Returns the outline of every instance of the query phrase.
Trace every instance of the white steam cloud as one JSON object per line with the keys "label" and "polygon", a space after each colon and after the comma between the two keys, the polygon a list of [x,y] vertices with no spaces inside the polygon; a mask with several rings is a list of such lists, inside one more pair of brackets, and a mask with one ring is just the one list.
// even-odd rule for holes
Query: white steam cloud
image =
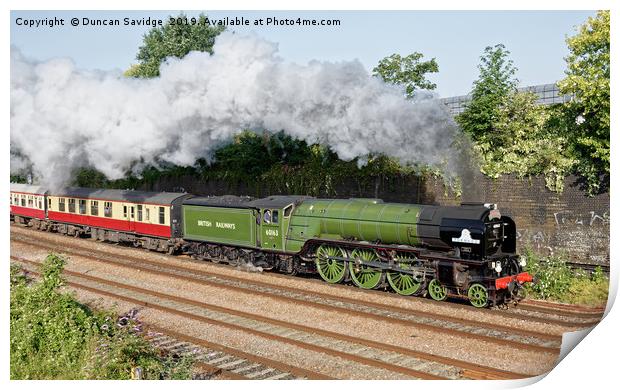
{"label": "white steam cloud", "polygon": [[161,77],[147,80],[122,77],[121,73],[78,70],[70,59],[55,59],[45,62],[29,61],[14,47],[11,52],[11,171],[15,172],[27,166],[41,184],[57,187],[66,184],[73,168],[84,166],[95,167],[111,179],[121,178],[130,168],[137,171],[145,165],[165,162],[190,166],[200,157],[209,157],[211,152],[244,129],[283,131],[296,138],[328,145],[343,159],[348,160],[374,153],[384,153],[406,163],[439,164],[453,153],[450,146],[456,134],[456,126],[441,102],[428,98],[405,100],[402,89],[388,85],[368,73],[359,61],[333,63],[314,61],[306,65],[287,63],[277,56],[277,45],[254,36],[241,36],[225,32],[217,38],[213,54],[192,52],[182,59],[171,58],[161,66]]}

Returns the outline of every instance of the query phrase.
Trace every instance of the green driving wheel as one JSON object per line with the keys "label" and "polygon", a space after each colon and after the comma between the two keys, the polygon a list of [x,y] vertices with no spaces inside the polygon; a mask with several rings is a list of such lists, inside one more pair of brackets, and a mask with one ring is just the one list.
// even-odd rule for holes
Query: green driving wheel
{"label": "green driving wheel", "polygon": [[[387,279],[389,284],[395,292],[401,295],[412,295],[419,291],[421,286],[421,280],[417,279],[412,274],[393,271],[387,271]],[[399,260],[403,260],[407,258],[403,256],[396,256],[395,259],[399,268],[406,270],[413,268],[410,262],[399,262]]]}
{"label": "green driving wheel", "polygon": [[428,291],[430,295],[434,300],[441,301],[445,300],[447,297],[447,291],[446,287],[441,285],[441,283],[436,279],[432,279],[428,286]]}
{"label": "green driving wheel", "polygon": [[322,245],[316,250],[316,266],[319,273],[324,280],[329,283],[339,283],[347,276],[347,270],[344,261],[335,259],[334,257],[346,258],[346,254],[342,248],[332,246]]}
{"label": "green driving wheel", "polygon": [[470,286],[468,290],[468,296],[470,301],[473,306],[480,308],[484,307],[488,305],[488,293],[486,288],[480,284],[476,283]]}
{"label": "green driving wheel", "polygon": [[360,264],[359,261],[365,262],[378,261],[379,259],[375,251],[369,250],[355,249],[351,255],[351,260],[349,263],[349,271],[354,284],[363,289],[372,289],[378,286],[381,282],[382,270]]}

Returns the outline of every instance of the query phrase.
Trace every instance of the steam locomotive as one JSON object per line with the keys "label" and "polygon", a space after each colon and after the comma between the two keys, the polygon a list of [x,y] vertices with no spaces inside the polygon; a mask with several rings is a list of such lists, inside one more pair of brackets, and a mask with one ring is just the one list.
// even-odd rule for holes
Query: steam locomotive
{"label": "steam locomotive", "polygon": [[494,204],[464,203],[457,207],[386,203],[379,199],[320,199],[304,196],[274,196],[258,199],[235,196],[200,197],[185,193],[178,193],[78,188],[68,188],[57,191],[31,185],[11,184],[10,207],[12,220],[38,229],[104,241],[128,243],[155,251],[188,254],[195,258],[234,265],[247,264],[288,274],[315,273],[328,283],[352,283],[363,289],[390,288],[400,295],[424,295],[441,302],[451,296],[467,298],[476,307],[499,306],[522,299],[523,285],[534,280],[524,269],[526,261],[516,254],[516,229],[514,221],[501,213]]}

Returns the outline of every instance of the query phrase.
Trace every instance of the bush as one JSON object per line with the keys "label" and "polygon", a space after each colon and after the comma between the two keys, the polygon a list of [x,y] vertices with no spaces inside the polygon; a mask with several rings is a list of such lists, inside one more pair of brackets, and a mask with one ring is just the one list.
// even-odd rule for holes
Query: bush
{"label": "bush", "polygon": [[592,273],[582,270],[573,270],[569,266],[564,255],[546,256],[540,256],[527,247],[522,253],[527,259],[526,270],[535,276],[539,280],[534,284],[528,284],[526,288],[530,297],[567,303],[598,306],[606,304],[609,287],[609,280],[599,267]]}
{"label": "bush", "polygon": [[64,284],[61,274],[67,259],[55,254],[49,254],[42,267],[42,281],[34,282],[25,277],[19,267],[11,266],[10,309],[10,379],[129,379],[133,367],[141,367],[147,379],[189,379],[192,362],[187,359],[173,359],[167,356],[162,356],[140,335],[141,326],[134,315],[118,317],[107,311],[96,311],[78,302],[72,294],[60,292],[58,288]]}

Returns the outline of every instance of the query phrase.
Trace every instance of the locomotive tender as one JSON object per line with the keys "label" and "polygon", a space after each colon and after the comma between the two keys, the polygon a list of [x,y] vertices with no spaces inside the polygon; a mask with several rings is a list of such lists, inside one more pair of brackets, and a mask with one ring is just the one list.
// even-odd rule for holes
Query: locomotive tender
{"label": "locomotive tender", "polygon": [[188,254],[195,258],[236,265],[247,264],[290,274],[317,273],[328,283],[351,282],[364,289],[375,289],[389,286],[400,295],[427,295],[440,302],[450,295],[466,297],[477,308],[520,301],[523,284],[532,281],[532,276],[523,270],[526,262],[516,254],[516,228],[512,219],[501,214],[494,204],[464,203],[459,207],[432,206],[383,202],[378,199],[320,199],[304,196],[272,196],[262,199],[234,196],[197,197],[186,193],[152,192],[74,188],[52,191],[37,186],[11,183],[10,210],[13,221],[39,229],[77,236],[87,236],[101,241],[124,242],[162,252]]}

